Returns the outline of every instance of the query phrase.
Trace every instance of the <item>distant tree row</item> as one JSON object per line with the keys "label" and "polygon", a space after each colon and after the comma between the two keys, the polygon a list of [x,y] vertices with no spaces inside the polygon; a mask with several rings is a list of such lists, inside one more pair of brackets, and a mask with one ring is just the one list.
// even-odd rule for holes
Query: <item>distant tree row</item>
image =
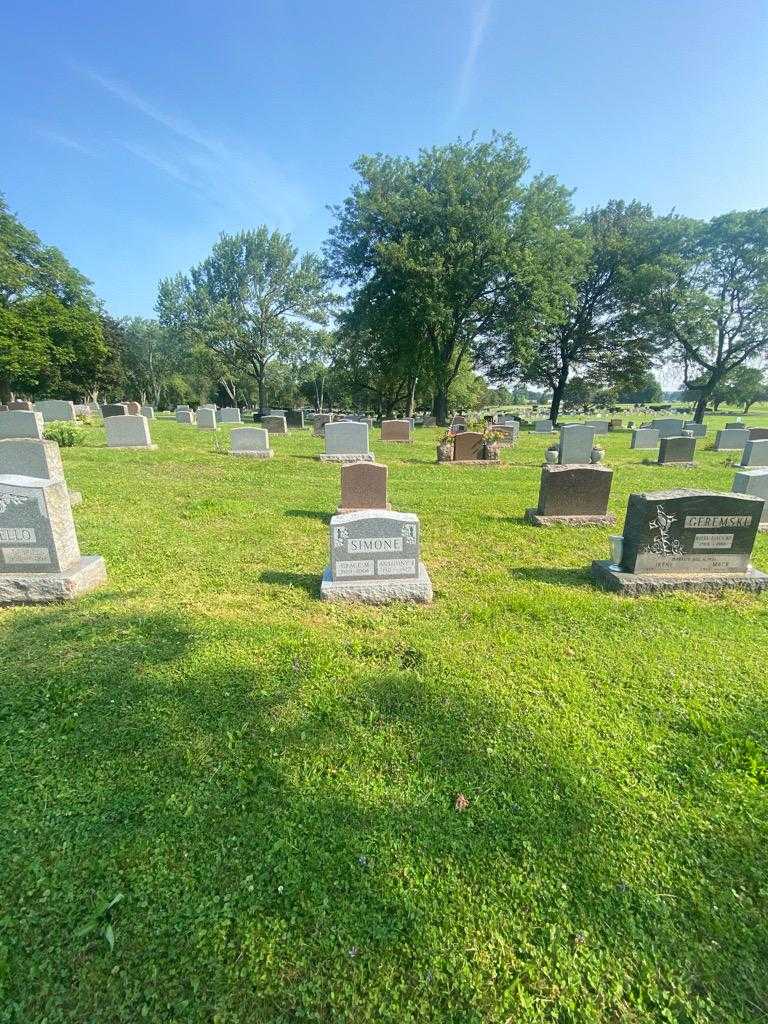
{"label": "distant tree row", "polygon": [[527,396],[529,386],[549,393],[553,421],[563,408],[613,401],[659,402],[660,388],[651,368],[665,364],[678,367],[687,399],[695,403],[694,420],[701,421],[707,406],[735,401],[746,408],[766,397],[761,364],[768,349],[768,209],[726,214],[705,223],[673,214],[659,217],[639,202],[614,201],[576,215],[568,190],[553,177],[529,176],[526,154],[510,135],[423,150],[417,157],[363,156],[354,165],[358,178],[346,200],[333,210],[333,223],[322,256],[298,253],[289,236],[264,227],[221,237],[201,264],[160,282],[156,319],[111,320],[98,305],[87,283],[56,249],[47,248],[0,205],[0,397],[11,392],[137,394],[159,404],[216,397],[227,402],[255,402],[261,409],[294,401],[353,406],[387,415],[427,408],[444,424],[451,410]]}

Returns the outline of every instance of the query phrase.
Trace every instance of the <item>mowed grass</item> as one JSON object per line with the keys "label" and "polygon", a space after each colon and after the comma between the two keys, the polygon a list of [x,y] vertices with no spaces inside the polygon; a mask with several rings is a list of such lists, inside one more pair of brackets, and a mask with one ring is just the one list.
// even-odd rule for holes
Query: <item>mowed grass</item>
{"label": "mowed grass", "polygon": [[[435,430],[417,430],[414,446],[372,444],[378,458],[389,464],[392,507],[421,516],[424,558],[436,589],[433,607],[321,604],[318,585],[328,552],[328,521],[339,497],[339,467],[314,461],[323,444],[307,431],[273,439],[275,459],[262,463],[216,453],[213,435],[160,418],[152,427],[156,453],[108,452],[101,427],[89,428],[89,446],[63,452],[69,485],[85,496],[75,514],[82,551],[104,555],[110,576],[105,588],[68,606],[0,610],[0,1022],[427,1022],[757,1022],[768,1017],[768,598],[742,594],[624,599],[594,589],[587,566],[608,554],[608,529],[537,529],[522,523],[523,510],[535,504],[546,437],[528,434],[503,454],[504,468],[437,467]],[[645,466],[624,432],[602,438],[615,473],[611,504],[621,524],[629,492],[686,486],[731,490],[730,454],[706,450],[726,416],[713,418],[694,470]],[[768,570],[768,534],[757,540],[754,564]],[[453,807],[458,793],[470,802],[463,813]]]}

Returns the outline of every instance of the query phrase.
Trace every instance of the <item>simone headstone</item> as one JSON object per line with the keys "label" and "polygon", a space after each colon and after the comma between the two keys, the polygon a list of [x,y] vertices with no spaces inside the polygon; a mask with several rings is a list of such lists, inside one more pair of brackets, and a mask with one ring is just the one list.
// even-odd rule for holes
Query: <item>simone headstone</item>
{"label": "simone headstone", "polygon": [[32,411],[11,411],[7,412],[0,412],[0,438],[42,438],[44,430],[44,421],[41,413]]}
{"label": "simone headstone", "polygon": [[232,430],[230,434],[231,454],[238,456],[247,456],[264,459],[273,458],[274,452],[269,445],[269,434],[266,429],[253,427],[240,427]]}
{"label": "simone headstone", "polygon": [[76,418],[74,405],[71,401],[55,400],[43,400],[35,404],[35,411],[41,413],[45,422],[58,421],[74,421]]}
{"label": "simone headstone", "polygon": [[0,604],[44,603],[71,599],[98,586],[106,580],[106,572],[103,560],[100,556],[82,557],[78,544],[67,487],[63,480],[52,480],[20,475],[0,475]]}
{"label": "simone headstone", "polygon": [[140,415],[128,414],[124,416],[107,417],[104,421],[107,439],[107,447],[113,449],[137,449],[152,450],[158,447],[152,443],[147,418]]}
{"label": "simone headstone", "polygon": [[431,582],[425,567],[420,559],[420,524],[416,514],[379,510],[362,510],[333,515],[330,525],[330,564],[324,572],[321,587],[321,596],[327,600],[353,600],[376,604],[403,601],[430,603],[433,595]]}
{"label": "simone headstone", "polygon": [[369,448],[369,427],[364,423],[344,421],[335,423],[327,423],[324,430],[325,442],[325,452],[318,457],[322,461],[350,462],[359,461],[374,462],[374,457]]}
{"label": "simone headstone", "polygon": [[678,589],[691,590],[717,590],[729,587],[756,591],[768,588],[768,575],[751,568],[750,558],[764,508],[763,498],[737,493],[679,489],[677,490],[630,494],[622,539],[613,537],[614,559],[592,563],[592,574],[603,587],[631,595]]}

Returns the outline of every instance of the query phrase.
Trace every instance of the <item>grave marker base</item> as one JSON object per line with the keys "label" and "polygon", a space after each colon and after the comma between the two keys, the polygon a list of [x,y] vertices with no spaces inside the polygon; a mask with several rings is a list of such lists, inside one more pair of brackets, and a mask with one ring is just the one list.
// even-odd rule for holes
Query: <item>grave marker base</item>
{"label": "grave marker base", "polygon": [[69,494],[70,504],[73,508],[82,504],[83,500],[82,492],[80,492],[69,490]]}
{"label": "grave marker base", "polygon": [[607,526],[615,525],[616,519],[615,515],[609,513],[604,515],[541,515],[536,508],[528,508],[525,513],[525,521],[532,525],[541,527],[560,526],[576,527]]}
{"label": "grave marker base", "polygon": [[[392,511],[392,507],[390,502],[386,502],[386,504],[375,508],[345,507],[338,507],[336,513],[337,514],[344,514],[362,511],[376,511],[380,509],[388,511]],[[768,528],[768,523],[766,525]]]}
{"label": "grave marker base", "polygon": [[59,602],[71,600],[102,585],[107,579],[106,567],[102,556],[83,556],[78,565],[66,572],[45,574],[35,573],[0,573],[0,606],[7,605],[32,604]]}
{"label": "grave marker base", "polygon": [[680,462],[670,461],[661,463],[656,460],[648,459],[643,459],[641,465],[656,466],[663,468],[671,467],[678,468],[685,468],[689,469],[696,468],[697,463],[693,462]]}
{"label": "grave marker base", "polygon": [[374,455],[371,451],[367,453],[349,454],[319,454],[318,459],[322,462],[342,463],[347,462],[374,462]]}
{"label": "grave marker base", "polygon": [[746,573],[723,574],[719,573],[705,574],[648,574],[624,572],[615,568],[609,560],[597,560],[592,563],[591,574],[601,588],[627,596],[634,597],[680,591],[716,593],[728,589],[742,590],[757,593],[768,590],[768,574],[752,568],[748,569]]}
{"label": "grave marker base", "polygon": [[512,464],[503,462],[499,459],[483,459],[481,460],[438,460],[436,464],[440,465],[449,466],[509,466]]}
{"label": "grave marker base", "polygon": [[355,581],[333,580],[330,566],[326,567],[321,581],[321,599],[331,601],[335,600],[352,601],[369,604],[386,604],[394,602],[409,602],[427,604],[433,601],[433,590],[430,578],[423,562],[419,562],[419,574],[417,578],[395,579],[359,580]]}
{"label": "grave marker base", "polygon": [[117,450],[120,451],[138,451],[157,450],[158,446],[157,444],[152,444],[148,445],[107,445],[107,448],[111,451]]}
{"label": "grave marker base", "polygon": [[268,449],[264,450],[248,450],[230,451],[229,454],[235,456],[242,456],[260,459],[268,459],[274,457],[274,449]]}

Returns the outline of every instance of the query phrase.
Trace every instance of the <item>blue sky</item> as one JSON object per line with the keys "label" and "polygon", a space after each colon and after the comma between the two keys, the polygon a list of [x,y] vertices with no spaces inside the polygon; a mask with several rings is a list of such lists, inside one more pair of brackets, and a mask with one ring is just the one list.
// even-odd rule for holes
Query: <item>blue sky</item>
{"label": "blue sky", "polygon": [[575,191],[577,209],[613,198],[636,199],[703,218],[732,209],[768,206],[768,4],[763,0],[634,2],[463,0],[211,3],[83,0],[53,3],[6,0],[0,22],[0,136],[3,148],[0,184],[12,210],[91,278],[110,313],[151,315],[158,279],[203,259],[219,233],[264,223],[290,232],[301,249],[320,247],[331,219],[326,206],[343,200],[353,178],[349,165],[362,152],[415,153],[419,148],[494,129],[513,132],[527,149],[533,170],[554,174]]}

